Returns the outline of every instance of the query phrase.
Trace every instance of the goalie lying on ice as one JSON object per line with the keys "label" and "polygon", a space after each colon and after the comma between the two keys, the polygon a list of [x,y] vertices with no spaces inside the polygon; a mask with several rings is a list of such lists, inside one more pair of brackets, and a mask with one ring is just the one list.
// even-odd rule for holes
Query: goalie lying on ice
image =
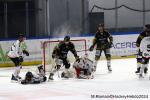
{"label": "goalie lying on ice", "polygon": [[37,72],[38,73],[34,74],[31,72],[27,72],[25,76],[25,79],[21,81],[21,84],[37,84],[43,82],[45,82],[47,78],[45,75],[43,68],[43,65],[38,65],[37,68]]}
{"label": "goalie lying on ice", "polygon": [[94,74],[95,70],[94,66],[93,61],[92,61],[89,59],[87,54],[83,57],[81,57],[79,61],[75,61],[73,65],[73,66],[75,69],[76,73],[76,77],[80,79],[90,79],[94,78],[93,72]]}

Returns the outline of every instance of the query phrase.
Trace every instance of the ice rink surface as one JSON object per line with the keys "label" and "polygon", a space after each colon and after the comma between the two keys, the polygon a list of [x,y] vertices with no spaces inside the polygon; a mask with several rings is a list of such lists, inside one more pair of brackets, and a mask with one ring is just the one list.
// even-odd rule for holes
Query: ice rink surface
{"label": "ice rink surface", "polygon": [[[136,60],[135,58],[132,58],[128,59],[118,59],[112,60],[112,73],[108,73],[105,60],[99,61],[96,73],[95,74],[95,78],[90,80],[77,79],[73,79],[63,80],[55,76],[55,80],[50,82],[46,82],[41,84],[34,84],[22,85],[18,83],[11,83],[10,79],[12,74],[13,70],[12,68],[1,68],[0,71],[0,100],[150,100],[150,85],[149,75],[145,75],[145,78],[141,79],[138,78],[138,75],[135,74],[136,66]],[[126,98],[126,99],[120,96],[128,96],[133,96],[141,97],[141,95],[149,96],[148,98]],[[21,72],[21,76],[23,77],[25,73],[30,67],[24,67]],[[118,96],[118,98],[113,98],[114,95]],[[111,96],[107,98],[102,97],[103,96]]]}

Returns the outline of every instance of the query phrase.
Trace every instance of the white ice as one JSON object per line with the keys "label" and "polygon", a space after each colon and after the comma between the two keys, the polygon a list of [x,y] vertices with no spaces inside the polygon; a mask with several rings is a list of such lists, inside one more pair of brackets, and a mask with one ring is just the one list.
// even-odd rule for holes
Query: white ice
{"label": "white ice", "polygon": [[[136,60],[135,58],[131,58],[129,59],[120,59],[112,60],[112,73],[108,73],[105,60],[100,61],[98,64],[97,70],[95,74],[95,78],[93,79],[86,80],[80,79],[73,79],[63,80],[58,78],[53,81],[40,84],[32,84],[24,85],[17,83],[11,83],[10,79],[13,71],[13,68],[1,68],[0,71],[0,100],[150,100],[150,85],[149,75],[145,75],[145,78],[141,79],[138,78],[138,75],[135,74],[136,66]],[[140,95],[144,95],[149,96],[149,98],[119,98],[99,98],[103,95],[119,95],[123,96],[130,95],[135,95],[139,96]],[[24,67],[21,72],[21,76],[23,77],[30,67]],[[99,97],[91,98],[92,95],[96,96],[97,94]]]}

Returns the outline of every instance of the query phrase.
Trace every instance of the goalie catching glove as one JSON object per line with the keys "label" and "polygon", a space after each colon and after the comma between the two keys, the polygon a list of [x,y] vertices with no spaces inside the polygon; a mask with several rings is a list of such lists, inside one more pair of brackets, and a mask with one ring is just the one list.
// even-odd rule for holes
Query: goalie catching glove
{"label": "goalie catching glove", "polygon": [[26,54],[24,55],[29,56],[29,52],[25,50],[23,50],[23,54]]}

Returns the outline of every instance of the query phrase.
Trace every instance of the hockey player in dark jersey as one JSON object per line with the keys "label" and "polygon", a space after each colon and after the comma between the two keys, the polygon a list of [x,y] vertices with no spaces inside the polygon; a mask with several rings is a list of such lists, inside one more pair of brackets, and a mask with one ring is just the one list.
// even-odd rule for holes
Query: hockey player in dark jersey
{"label": "hockey player in dark jersey", "polygon": [[[142,51],[141,53],[139,46],[140,48],[141,41],[146,37],[150,36],[150,24],[146,24],[148,25],[145,25],[145,30],[141,33],[140,34],[137,39],[136,44],[138,50],[137,59],[137,71],[134,73],[140,73],[141,66],[142,62]],[[148,70],[148,69],[149,68],[145,67],[144,72],[146,74]],[[149,60],[145,62],[145,66],[147,66],[148,66]]]}
{"label": "hockey player in dark jersey", "polygon": [[98,29],[98,31],[97,31],[93,40],[93,43],[89,50],[92,51],[93,51],[93,50],[96,45],[95,63],[95,68],[96,68],[98,60],[99,60],[102,52],[103,50],[105,55],[106,56],[107,62],[108,71],[112,71],[111,66],[111,57],[110,50],[113,40],[113,38],[109,32],[107,31],[106,30],[104,26],[104,24],[99,24]]}
{"label": "hockey player in dark jersey", "polygon": [[61,77],[68,78],[69,78],[68,73],[69,73],[68,69],[70,68],[70,64],[68,60],[67,59],[67,55],[70,50],[73,54],[76,60],[79,60],[79,56],[78,56],[76,51],[75,48],[74,44],[70,41],[70,36],[65,36],[64,41],[61,41],[54,49],[52,53],[52,57],[55,61],[56,65],[54,69],[50,73],[49,79],[52,80],[53,80],[53,76],[55,72],[59,70],[62,64],[65,66],[65,69],[62,74]]}
{"label": "hockey player in dark jersey", "polygon": [[[149,59],[147,59],[143,57],[142,58],[142,53],[140,49],[141,43],[141,42],[145,37],[149,37],[150,35],[150,24],[146,24],[148,25],[145,25],[145,30],[141,33],[140,34],[137,39],[136,44],[136,45],[138,49],[137,62],[137,71],[134,73],[140,73],[141,69],[142,66],[146,66],[142,68],[144,68],[144,73],[147,74],[148,68]],[[142,76],[141,73],[140,76]]]}

